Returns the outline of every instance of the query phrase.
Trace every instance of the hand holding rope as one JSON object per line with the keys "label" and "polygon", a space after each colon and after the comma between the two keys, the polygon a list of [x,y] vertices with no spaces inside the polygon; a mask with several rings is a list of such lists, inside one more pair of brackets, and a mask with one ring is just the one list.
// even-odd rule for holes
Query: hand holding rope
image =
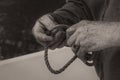
{"label": "hand holding rope", "polygon": [[[54,74],[59,74],[66,70],[67,67],[73,62],[77,59],[77,55],[74,55],[63,67],[57,70],[56,70],[52,68],[48,59],[48,50],[50,45],[53,45],[51,44],[46,45],[48,46],[44,46],[45,54],[44,52],[44,57],[45,63],[49,71]],[[93,66],[94,64],[95,63],[91,60],[95,57],[94,56],[93,54],[86,54],[85,59],[86,57],[86,63],[85,64],[89,66]],[[47,32],[47,36],[48,35],[54,36],[55,34],[56,33],[58,33],[56,32],[62,30],[66,31],[66,28],[64,27],[58,27],[60,26],[53,28],[51,31]],[[91,61],[93,62],[89,62],[89,60]],[[54,33],[51,32],[53,32],[53,31],[54,29]]]}

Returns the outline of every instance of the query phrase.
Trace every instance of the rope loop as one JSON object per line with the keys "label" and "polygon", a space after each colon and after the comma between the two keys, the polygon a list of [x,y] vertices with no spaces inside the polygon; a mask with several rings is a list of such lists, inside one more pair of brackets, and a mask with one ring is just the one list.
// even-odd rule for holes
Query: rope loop
{"label": "rope loop", "polygon": [[[77,59],[77,55],[75,55],[61,68],[60,69],[56,70],[52,68],[48,59],[48,48],[49,48],[49,45],[52,45],[52,44],[48,44],[48,46],[44,47],[45,53],[44,53],[44,60],[45,60],[45,63],[49,71],[54,74],[59,74],[66,70],[66,68],[68,68],[68,66],[72,63]],[[55,30],[55,33],[47,34],[47,35],[51,35],[54,36],[54,35],[57,31],[62,30],[65,31],[66,29],[66,28],[61,26],[61,27],[58,26],[58,27],[56,27],[49,32],[49,33]],[[88,59],[87,59],[85,64],[89,66],[93,66],[94,65],[94,62],[91,63],[91,62],[89,62],[89,59],[91,59],[91,56],[93,60],[93,56],[94,56],[93,54],[90,55],[90,54],[85,56],[89,56]],[[56,29],[56,30],[55,29]]]}

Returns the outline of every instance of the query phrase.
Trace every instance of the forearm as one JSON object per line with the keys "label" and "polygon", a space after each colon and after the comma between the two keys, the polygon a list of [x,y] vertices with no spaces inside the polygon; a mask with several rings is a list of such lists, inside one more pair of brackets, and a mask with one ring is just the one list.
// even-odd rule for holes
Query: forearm
{"label": "forearm", "polygon": [[93,20],[94,19],[91,12],[86,3],[82,0],[70,0],[66,1],[66,4],[61,8],[53,12],[51,15],[54,17],[55,21],[61,24],[73,25],[74,24],[84,19],[87,20]]}

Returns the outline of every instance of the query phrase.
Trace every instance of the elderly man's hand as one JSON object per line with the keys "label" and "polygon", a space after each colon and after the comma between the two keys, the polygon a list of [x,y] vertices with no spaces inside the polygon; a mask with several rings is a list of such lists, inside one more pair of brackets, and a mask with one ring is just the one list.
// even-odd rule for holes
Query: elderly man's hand
{"label": "elderly man's hand", "polygon": [[[120,23],[118,22],[107,22],[91,21],[82,21],[70,27],[67,31],[67,35],[69,38],[67,42],[67,43],[69,46],[73,46],[73,45],[81,47],[79,48],[80,49],[76,51],[78,51],[77,54],[80,58],[81,55],[81,57],[85,55],[81,53],[84,53],[94,51],[96,51],[103,50],[103,49],[112,47],[119,46],[120,44]],[[74,51],[76,50],[74,49],[73,49]]]}
{"label": "elderly man's hand", "polygon": [[[39,43],[44,47],[45,47],[49,45],[49,47],[50,49],[54,49],[63,47],[65,43],[65,41],[66,33],[63,31],[59,31],[54,34],[54,38],[53,36],[48,34],[47,32],[48,32],[55,28],[56,27],[66,27],[66,25],[59,25],[53,20],[52,16],[48,15],[45,15],[43,16],[37,20],[35,25],[34,26],[32,32],[33,30],[33,34],[37,41]],[[48,44],[50,44],[52,45],[50,45]]]}

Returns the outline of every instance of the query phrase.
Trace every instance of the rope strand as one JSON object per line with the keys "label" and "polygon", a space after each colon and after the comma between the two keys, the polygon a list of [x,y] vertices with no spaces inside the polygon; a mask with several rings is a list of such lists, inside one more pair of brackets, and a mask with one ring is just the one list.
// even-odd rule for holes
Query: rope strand
{"label": "rope strand", "polygon": [[[46,46],[44,48],[45,51],[44,56],[45,63],[49,71],[54,74],[59,74],[63,72],[63,70],[64,72],[66,68],[67,69],[70,64],[74,62],[77,58],[77,55],[74,55],[63,67],[57,70],[56,70],[52,68],[48,59],[48,48],[50,45],[54,45],[52,44],[53,43],[49,44]],[[48,35],[50,35],[54,36],[56,32],[60,30],[65,31],[67,26],[65,27],[61,27],[63,26],[59,27],[59,25],[57,26],[50,31]],[[87,62],[87,59],[85,64],[89,66],[93,66],[94,64],[95,63],[91,63]],[[91,58],[89,59],[93,58],[91,57],[95,55],[91,55],[90,57],[90,54],[88,59]],[[55,29],[55,32],[50,34],[51,31],[52,33]],[[64,24],[64,26],[65,26],[65,25]]]}
{"label": "rope strand", "polygon": [[66,67],[67,69],[69,65],[76,60],[77,56],[76,55],[67,62],[63,67],[58,70],[55,70],[52,68],[48,59],[48,48],[46,46],[45,50],[45,54],[44,57],[46,65],[49,71],[54,74],[59,74],[63,72],[64,70],[65,72]]}

